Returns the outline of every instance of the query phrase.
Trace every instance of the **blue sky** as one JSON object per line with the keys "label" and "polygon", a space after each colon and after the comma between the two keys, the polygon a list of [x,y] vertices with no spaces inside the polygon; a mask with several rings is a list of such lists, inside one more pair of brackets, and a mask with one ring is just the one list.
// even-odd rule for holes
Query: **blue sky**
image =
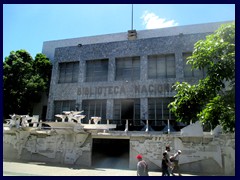
{"label": "blue sky", "polygon": [[[90,36],[115,33],[126,32],[132,28],[131,18],[132,12],[132,5],[130,4],[77,4],[31,4],[33,5],[27,4],[3,4],[3,59],[10,54],[10,51],[14,51],[24,49],[28,51],[31,55],[34,58],[37,53],[41,53],[42,49],[42,45],[44,41]],[[212,22],[235,20],[235,4],[175,4],[133,4],[133,29],[140,30],[160,28]]]}

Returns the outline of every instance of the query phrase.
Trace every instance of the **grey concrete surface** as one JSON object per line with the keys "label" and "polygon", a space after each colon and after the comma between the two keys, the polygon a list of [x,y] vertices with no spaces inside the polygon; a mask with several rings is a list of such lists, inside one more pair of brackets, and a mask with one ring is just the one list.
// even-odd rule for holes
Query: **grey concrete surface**
{"label": "grey concrete surface", "polygon": [[[136,170],[117,169],[103,168],[91,168],[74,166],[70,166],[54,164],[47,164],[43,162],[17,162],[3,161],[3,176],[136,176]],[[149,174],[151,176],[161,176],[162,172],[156,172],[150,171]],[[182,176],[197,176],[199,175],[187,174],[182,174]]]}

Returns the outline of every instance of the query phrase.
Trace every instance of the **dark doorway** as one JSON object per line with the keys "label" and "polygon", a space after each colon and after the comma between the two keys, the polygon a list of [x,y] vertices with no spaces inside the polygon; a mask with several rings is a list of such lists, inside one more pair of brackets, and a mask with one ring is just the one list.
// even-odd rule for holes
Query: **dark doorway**
{"label": "dark doorway", "polygon": [[122,100],[121,107],[121,118],[123,123],[126,124],[126,120],[125,122],[126,118],[128,121],[128,129],[129,131],[133,130],[133,126],[134,112],[134,100],[124,100],[123,102]]}
{"label": "dark doorway", "polygon": [[96,168],[103,168],[122,169],[128,169],[129,167],[129,139],[93,139],[92,150],[92,166]]}
{"label": "dark doorway", "polygon": [[47,106],[43,106],[42,109],[41,120],[46,121],[46,116],[47,110]]}
{"label": "dark doorway", "polygon": [[134,101],[132,100],[124,100],[123,102],[122,100],[121,109],[121,118],[124,119],[133,119],[134,115]]}

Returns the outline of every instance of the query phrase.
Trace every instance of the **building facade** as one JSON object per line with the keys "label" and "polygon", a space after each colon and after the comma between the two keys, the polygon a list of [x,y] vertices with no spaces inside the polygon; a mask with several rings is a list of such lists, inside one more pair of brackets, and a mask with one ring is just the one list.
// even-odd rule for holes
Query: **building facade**
{"label": "building facade", "polygon": [[[171,147],[171,155],[180,149],[182,153],[179,160],[181,171],[199,173],[203,175],[235,175],[235,134],[227,134],[221,133],[221,128],[217,127],[210,132],[204,132],[201,123],[196,122],[184,127],[186,125],[176,123],[175,118],[169,111],[168,106],[176,93],[171,86],[177,81],[195,83],[204,76],[206,72],[197,70],[191,71],[191,67],[186,63],[187,57],[191,55],[196,42],[211,34],[223,24],[228,22],[213,23],[140,31],[130,31],[123,33],[44,42],[43,51],[52,62],[53,66],[50,91],[47,99],[43,98],[42,102],[35,110],[43,108],[42,113],[34,113],[41,115],[46,109],[47,113],[46,120],[54,121],[56,114],[60,114],[64,111],[84,110],[86,117],[82,120],[83,124],[68,122],[41,122],[35,127],[8,128],[9,124],[3,128],[3,151],[4,159],[44,162],[73,165],[84,167],[130,169],[136,169],[136,155],[141,153],[147,162],[150,170],[161,171],[161,159],[167,145]],[[94,116],[102,117],[100,124],[89,124],[89,119]],[[171,126],[171,132],[164,133],[169,122]],[[110,126],[108,122],[118,128],[110,130],[106,127]],[[126,122],[128,122],[128,130],[124,131]],[[99,127],[106,126],[104,129]],[[180,132],[172,132],[180,130]]]}
{"label": "building facade", "polygon": [[105,124],[109,119],[111,124],[117,124],[117,129],[123,130],[127,119],[129,124],[129,130],[143,130],[148,118],[151,130],[162,131],[169,120],[174,130],[180,130],[181,124],[176,123],[174,115],[170,113],[168,106],[176,93],[171,86],[177,82],[184,82],[195,83],[205,75],[204,70],[196,70],[192,71],[190,65],[186,64],[187,57],[191,55],[195,43],[201,39],[205,39],[207,35],[211,34],[223,24],[228,22],[212,23],[174,27],[160,29],[139,31],[131,31],[124,33],[61,40],[44,42],[43,47],[43,53],[49,57],[53,64],[52,76],[48,103],[46,120],[55,120],[54,115],[63,111],[80,110],[84,110],[85,118],[82,122],[87,123],[92,116],[98,116],[102,118],[101,123]]}

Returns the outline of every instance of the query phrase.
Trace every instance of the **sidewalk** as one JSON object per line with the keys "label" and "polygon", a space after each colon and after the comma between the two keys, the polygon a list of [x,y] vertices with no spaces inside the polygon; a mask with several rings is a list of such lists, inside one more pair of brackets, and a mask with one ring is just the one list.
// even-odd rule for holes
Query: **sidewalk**
{"label": "sidewalk", "polygon": [[[74,166],[66,166],[55,164],[49,164],[42,162],[8,162],[4,161],[3,164],[3,176],[136,176],[136,170],[117,169],[97,168],[84,168],[73,165]],[[151,176],[161,176],[162,172],[154,172],[150,171],[149,174]],[[198,175],[186,174],[182,174],[182,176],[196,176]]]}

